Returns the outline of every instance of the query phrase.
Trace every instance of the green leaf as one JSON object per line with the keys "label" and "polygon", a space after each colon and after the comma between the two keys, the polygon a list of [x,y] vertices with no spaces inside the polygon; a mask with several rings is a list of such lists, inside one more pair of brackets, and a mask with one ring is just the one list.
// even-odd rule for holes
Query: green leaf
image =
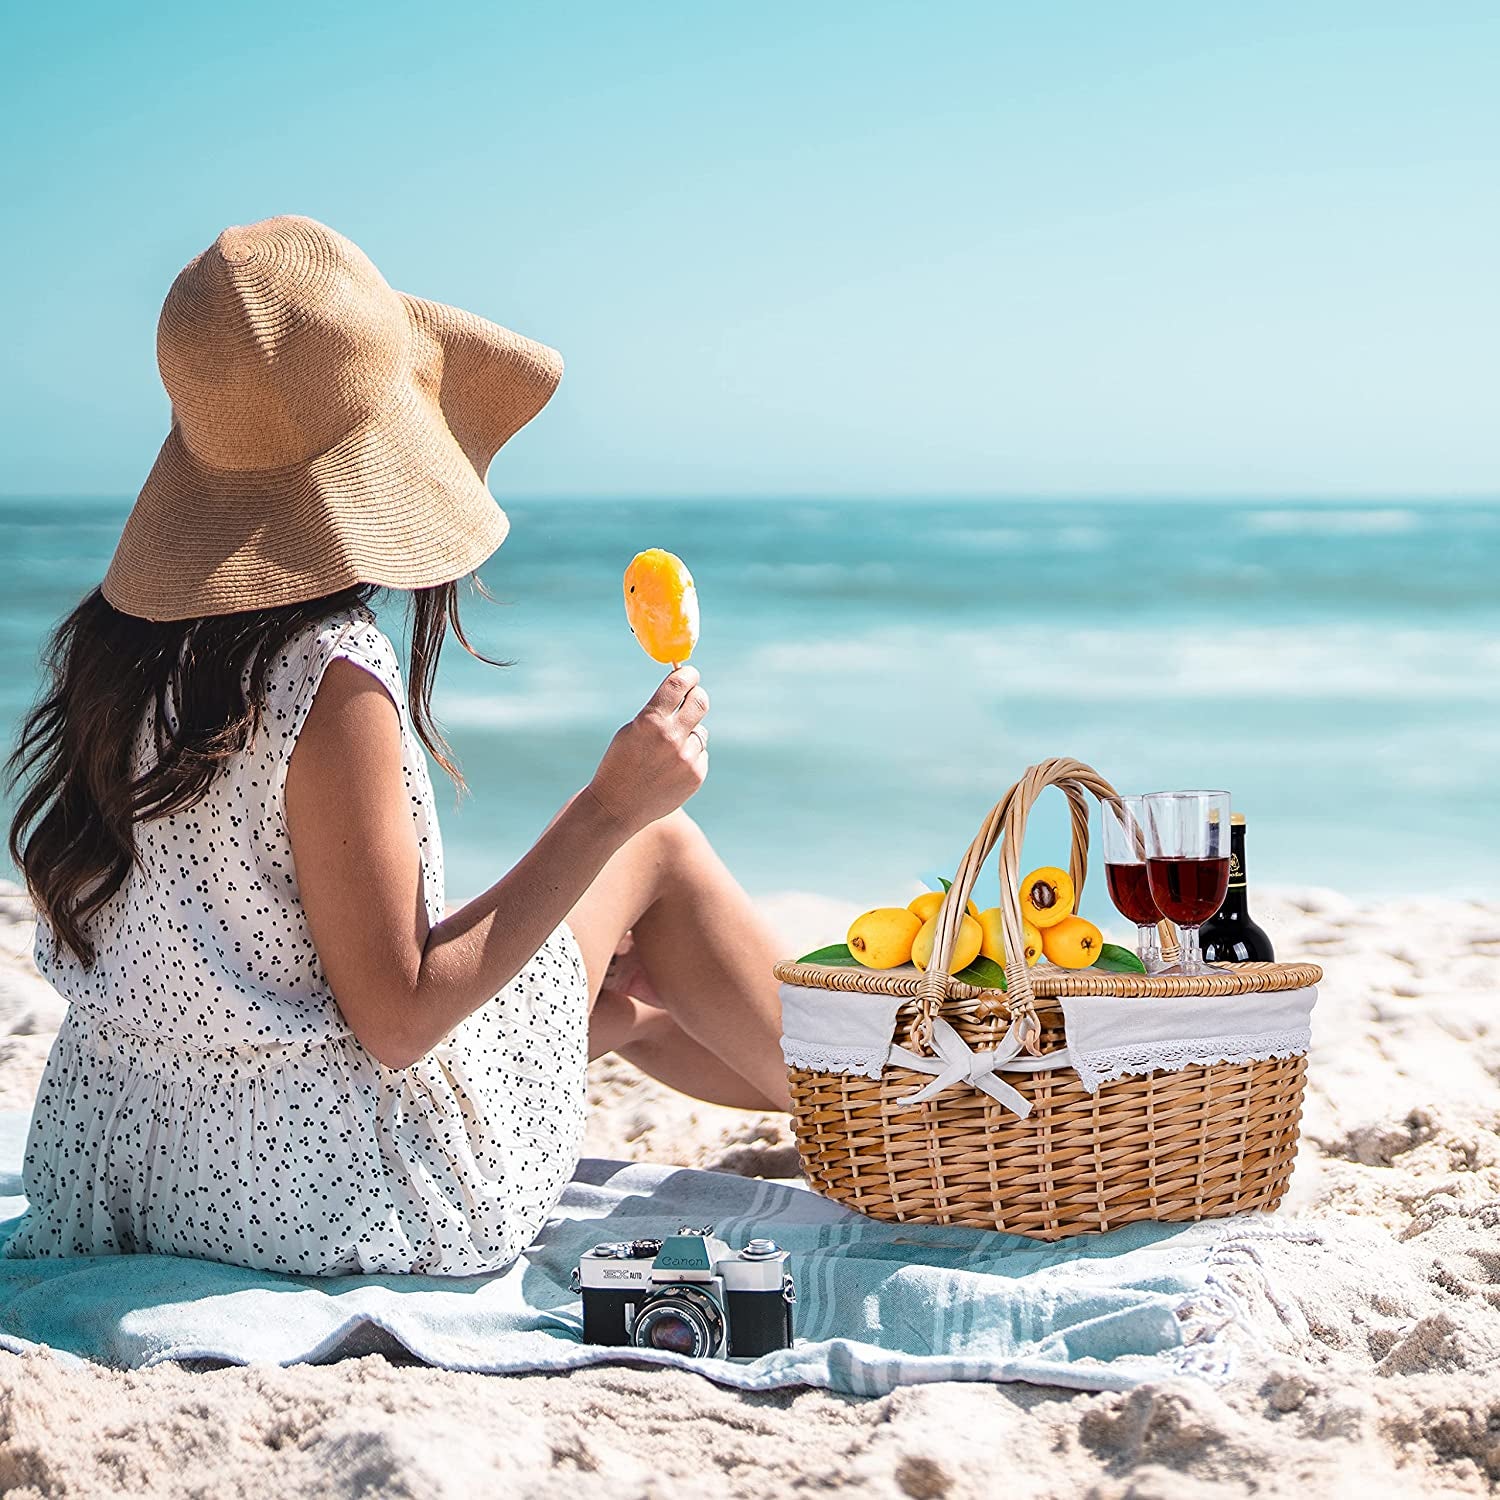
{"label": "green leaf", "polygon": [[979,988],[1005,990],[1007,986],[1004,968],[988,957],[980,956],[953,977],[959,981]]}
{"label": "green leaf", "polygon": [[802,964],[847,967],[862,967],[846,944],[836,944],[815,950],[805,955],[797,961]]}
{"label": "green leaf", "polygon": [[1091,968],[1102,972],[1121,973],[1146,973],[1145,966],[1135,952],[1116,944],[1106,943],[1101,946],[1100,954]]}
{"label": "green leaf", "polygon": [[944,877],[938,877],[944,894],[951,890],[952,886],[952,881]]}

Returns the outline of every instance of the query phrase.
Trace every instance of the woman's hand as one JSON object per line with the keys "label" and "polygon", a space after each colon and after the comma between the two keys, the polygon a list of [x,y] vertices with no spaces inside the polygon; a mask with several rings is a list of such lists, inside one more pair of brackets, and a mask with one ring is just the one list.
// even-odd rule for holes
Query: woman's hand
{"label": "woman's hand", "polygon": [[637,716],[616,733],[587,789],[590,796],[630,835],[674,811],[696,793],[706,777],[708,767],[706,715],[710,704],[696,669],[686,665],[671,672]]}

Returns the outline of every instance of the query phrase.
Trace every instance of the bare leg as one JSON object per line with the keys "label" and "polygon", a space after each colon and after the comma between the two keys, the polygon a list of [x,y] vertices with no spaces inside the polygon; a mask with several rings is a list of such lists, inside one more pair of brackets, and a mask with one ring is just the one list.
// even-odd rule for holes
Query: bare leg
{"label": "bare leg", "polygon": [[[777,956],[774,936],[694,823],[680,812],[649,827],[621,848],[570,914],[569,923],[582,949],[596,1010],[591,1026],[591,1051],[616,1050],[664,1082],[707,1099],[744,1108],[788,1108],[785,1066],[779,1049],[780,1019],[777,986],[770,969]],[[650,979],[650,1003],[628,1011],[619,1004],[621,992],[605,985],[609,969],[626,933],[633,934],[634,957]]]}
{"label": "bare leg", "polygon": [[646,1004],[629,994],[605,988],[593,1010],[590,1025],[590,1058],[615,1052],[657,1080],[691,1097],[739,1108],[762,1110],[782,1107],[763,1097],[734,1069],[686,1033],[666,1011]]}

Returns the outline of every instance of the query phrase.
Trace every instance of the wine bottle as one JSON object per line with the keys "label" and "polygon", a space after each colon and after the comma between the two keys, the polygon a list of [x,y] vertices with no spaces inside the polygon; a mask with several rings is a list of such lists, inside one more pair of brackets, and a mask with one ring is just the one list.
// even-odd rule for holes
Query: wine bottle
{"label": "wine bottle", "polygon": [[1201,926],[1200,939],[1203,958],[1210,963],[1269,961],[1274,959],[1273,945],[1264,930],[1253,921],[1248,910],[1245,857],[1245,817],[1235,812],[1231,818],[1231,850],[1229,882],[1225,899],[1219,910]]}

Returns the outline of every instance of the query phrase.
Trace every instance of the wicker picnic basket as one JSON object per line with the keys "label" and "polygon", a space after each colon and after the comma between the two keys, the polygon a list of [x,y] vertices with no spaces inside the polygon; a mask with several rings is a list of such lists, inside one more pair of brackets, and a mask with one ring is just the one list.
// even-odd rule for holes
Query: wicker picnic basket
{"label": "wicker picnic basket", "polygon": [[[1031,1103],[1030,1117],[1021,1120],[979,1089],[958,1086],[915,1105],[897,1102],[929,1078],[909,1069],[887,1064],[879,1078],[799,1067],[789,1069],[794,1127],[805,1172],[817,1191],[872,1217],[889,1221],[986,1227],[1046,1240],[1110,1229],[1137,1220],[1192,1220],[1276,1207],[1286,1190],[1295,1154],[1306,1058],[1298,1055],[1244,1063],[1215,1063],[1121,1078],[1089,1093],[1068,1065],[1006,1076]],[[1006,963],[1007,991],[979,989],[953,979],[949,971],[961,915],[985,861],[999,842],[1000,902],[1008,956],[1023,954],[1018,865],[1027,816],[1043,789],[1056,785],[1069,800],[1072,818],[1071,876],[1081,893],[1088,864],[1088,793],[1102,800],[1118,795],[1096,771],[1073,759],[1053,759],[1031,767],[991,811],[956,871],[927,971],[842,968],[783,962],[775,970],[782,982],[805,988],[907,997],[897,1012],[895,1044],[930,1056],[935,1018],[945,1019],[971,1049],[993,1048],[1018,1020],[1029,1053],[1039,1057],[1066,1046],[1060,996],[1089,994],[1220,997],[1315,986],[1323,973],[1312,964],[1243,964],[1226,974],[1155,977],[1027,967],[1019,956]],[[1164,947],[1175,954],[1175,932],[1163,923]]]}

